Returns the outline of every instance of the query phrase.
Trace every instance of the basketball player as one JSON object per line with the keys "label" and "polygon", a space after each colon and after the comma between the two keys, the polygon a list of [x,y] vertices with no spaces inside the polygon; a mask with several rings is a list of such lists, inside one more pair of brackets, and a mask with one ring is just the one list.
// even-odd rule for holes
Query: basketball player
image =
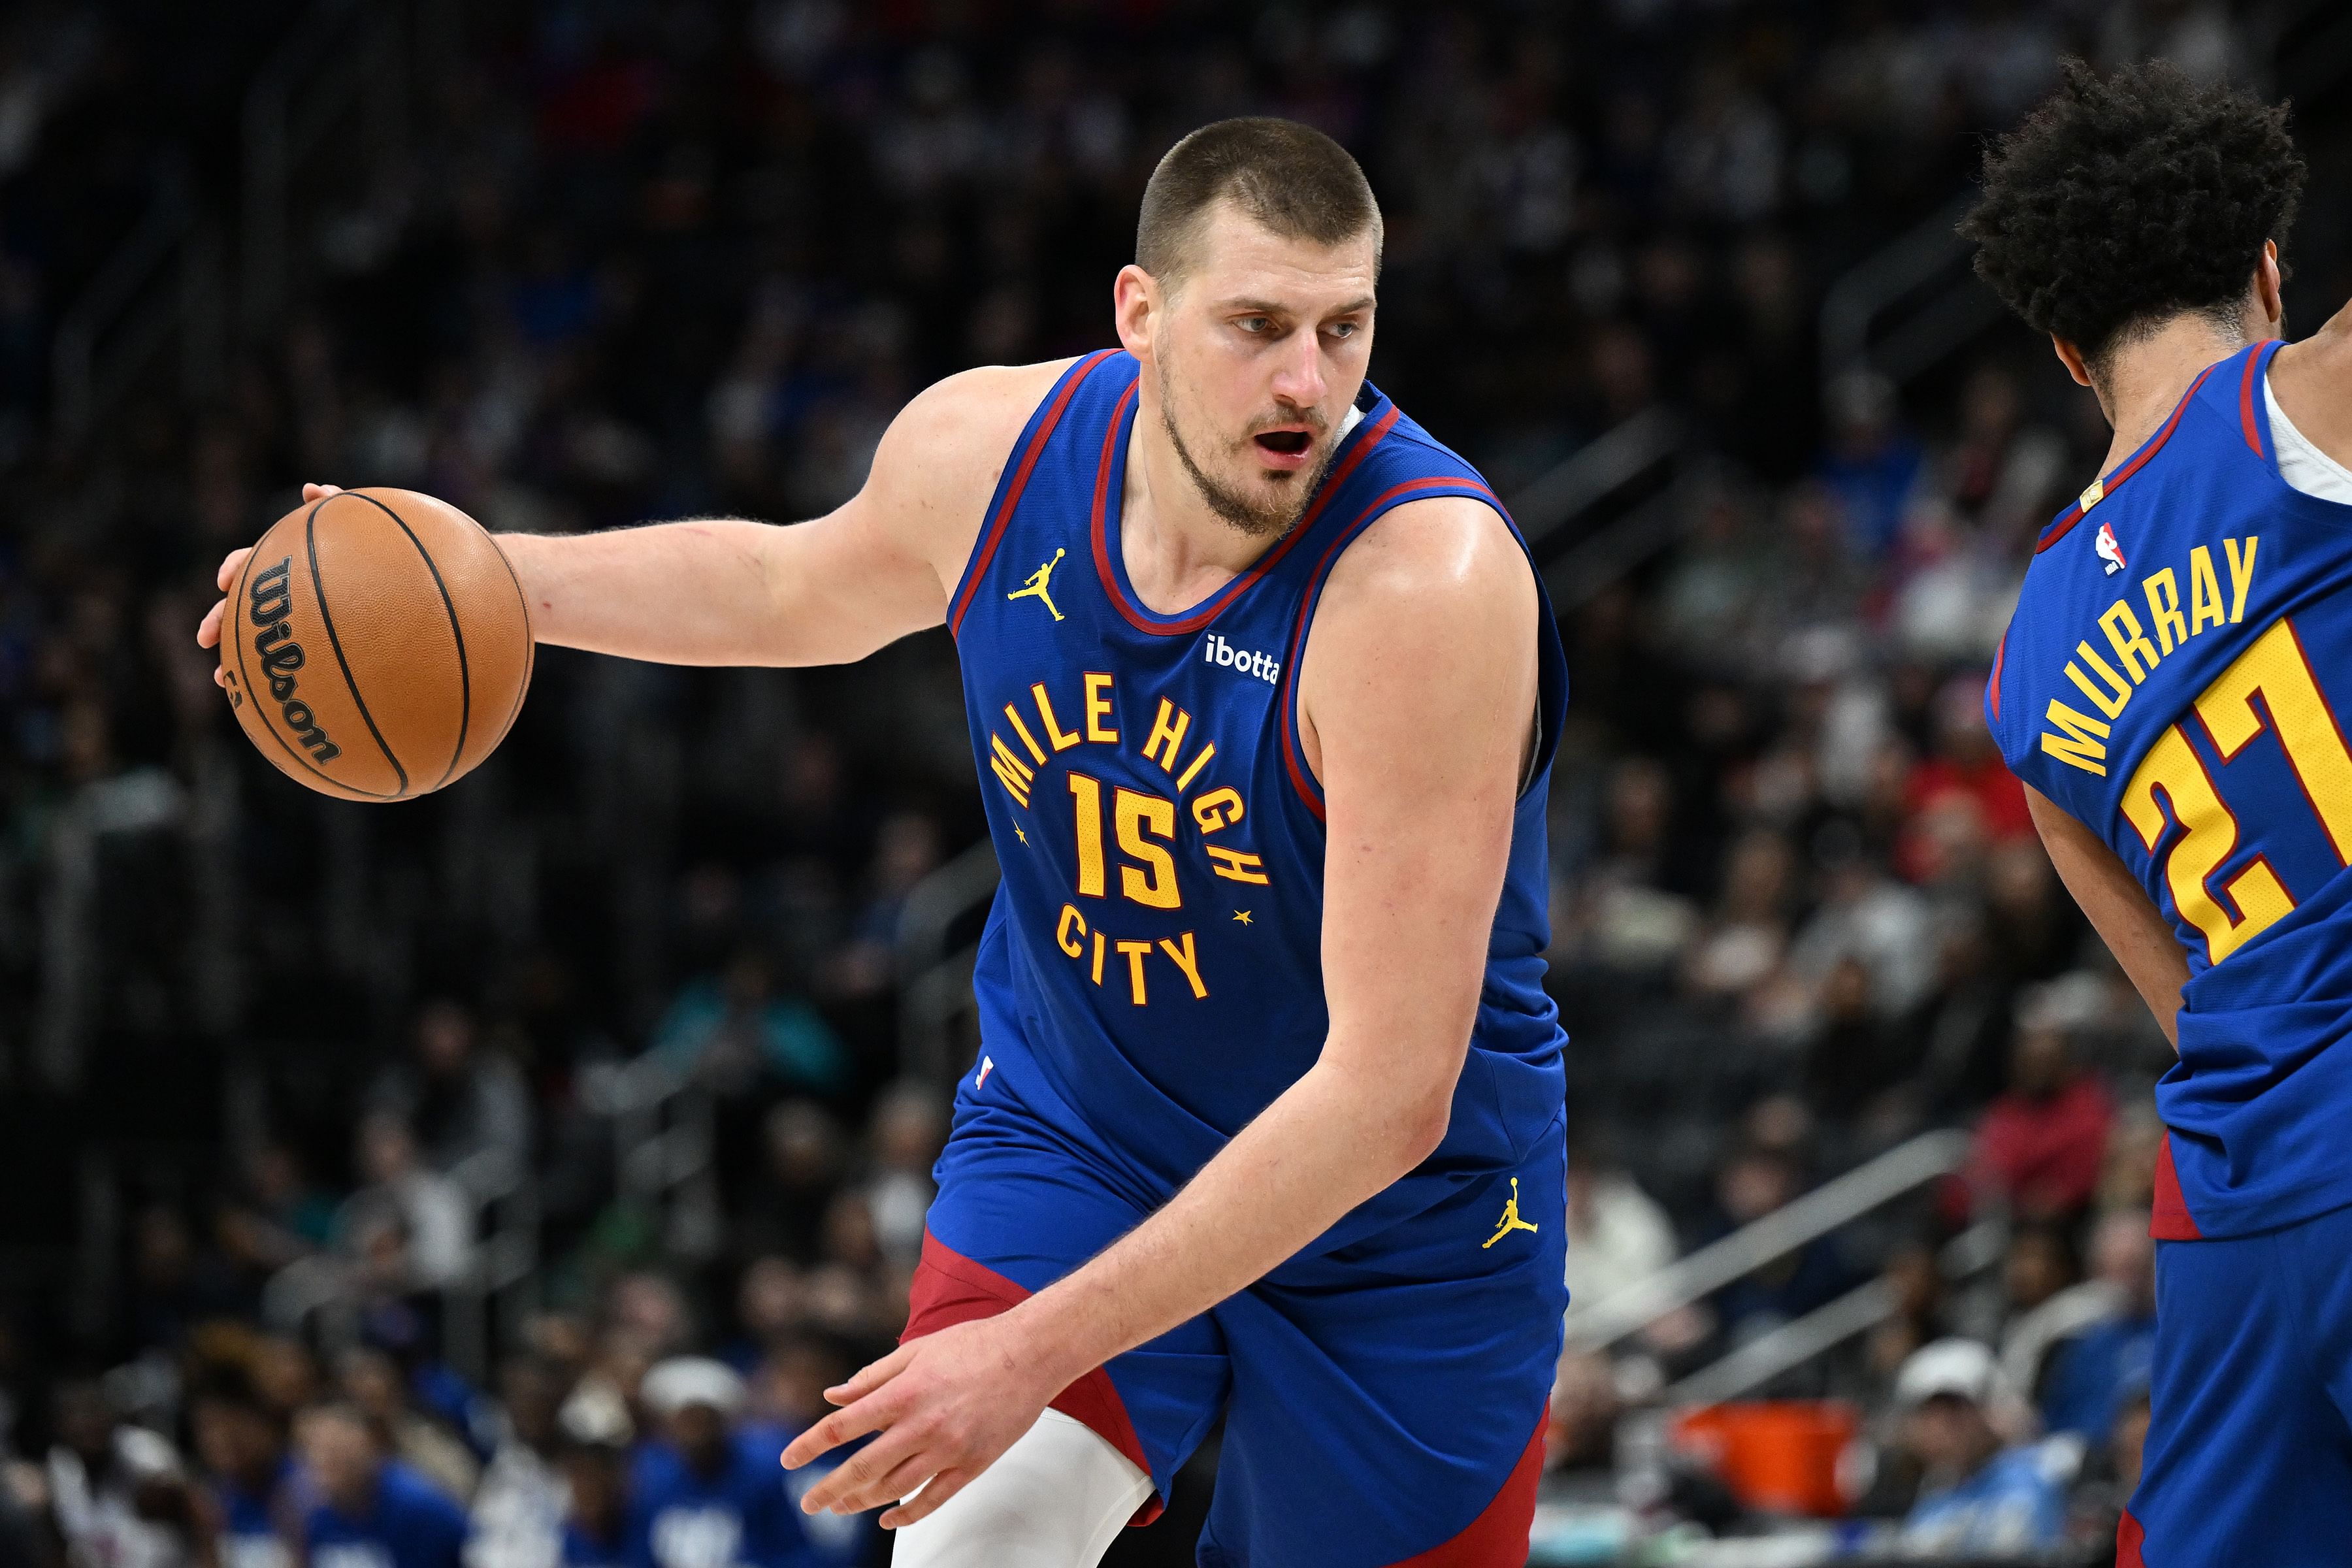
{"label": "basketball player", "polygon": [[2168,1133],[2157,1166],[2158,1321],[2144,1474],[2118,1533],[2126,1568],[2343,1563],[2352,1552],[2352,316],[2339,315],[2314,338],[2284,346],[2280,257],[2305,174],[2278,109],[2154,66],[2100,78],[2076,63],[2060,91],[1989,155],[1983,199],[1965,226],[1983,276],[2095,393],[2116,434],[2101,475],[2042,535],[1989,687],[1985,712],[2059,871],[2180,1051],[2157,1091]]}
{"label": "basketball player", "polygon": [[1567,693],[1554,621],[1517,533],[1480,477],[1368,384],[1382,221],[1358,165],[1320,132],[1278,120],[1232,120],[1194,132],[1163,159],[1144,194],[1135,257],[1112,289],[1119,348],[1058,363],[968,371],[918,395],[883,437],[863,491],[829,517],[789,527],[703,519],[583,537],[505,539],[544,641],[676,664],[844,662],[942,622],[955,637],[1002,883],[977,962],[982,1055],[961,1079],[902,1348],[830,1392],[842,1407],[791,1445],[788,1466],[876,1433],[807,1497],[809,1508],[888,1509],[899,1567],[1062,1568],[1096,1563],[1121,1526],[1158,1513],[1176,1471],[1222,1411],[1227,1425],[1202,1563],[1352,1567],[1523,1563],[1563,1305],[1563,1035],[1544,990],[1547,778]]}

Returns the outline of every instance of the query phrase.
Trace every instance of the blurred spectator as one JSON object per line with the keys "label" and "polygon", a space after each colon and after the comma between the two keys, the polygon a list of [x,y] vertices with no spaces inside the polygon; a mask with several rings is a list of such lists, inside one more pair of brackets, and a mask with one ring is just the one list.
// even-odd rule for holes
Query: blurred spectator
{"label": "blurred spectator", "polygon": [[[1716,1293],[1712,1304],[1727,1340],[1736,1346],[1822,1307],[1860,1283],[1833,1237],[1821,1237],[1773,1259]],[[1713,1233],[1725,1236],[1781,1209],[1800,1195],[1801,1172],[1794,1158],[1781,1149],[1757,1143],[1732,1155],[1720,1170],[1716,1185],[1718,1215]]]}
{"label": "blurred spectator", "polygon": [[1902,1539],[1906,1555],[1950,1559],[2014,1559],[2055,1546],[2064,1525],[2063,1489],[2074,1468],[2070,1454],[2051,1444],[2007,1447],[1998,1424],[2009,1399],[1991,1352],[1975,1341],[1948,1338],[1922,1348],[1905,1363],[1896,1380],[1895,1401],[1901,1418],[1899,1441],[1919,1466],[1925,1478],[1922,1494],[1904,1522]]}
{"label": "blurred spectator", "polygon": [[2111,1431],[2127,1396],[2149,1384],[2156,1318],[2155,1246],[2147,1235],[2148,1218],[2144,1211],[2119,1211],[2101,1216],[2091,1241],[2094,1275],[2115,1294],[2112,1310],[2053,1348],[2041,1401],[2044,1423],[2052,1432],[2070,1432],[2095,1441]]}
{"label": "blurred spectator", "polygon": [[883,1257],[910,1267],[920,1256],[926,1214],[937,1188],[930,1173],[945,1141],[948,1119],[939,1095],[928,1087],[909,1082],[898,1084],[885,1093],[875,1110],[870,1136],[873,1167],[863,1187],[877,1245]]}
{"label": "blurred spectator", "polygon": [[805,1100],[787,1100],[770,1110],[763,1124],[763,1161],[745,1190],[734,1234],[738,1247],[750,1254],[774,1253],[803,1265],[815,1261],[824,1214],[842,1178],[846,1155],[839,1125],[823,1107]]}
{"label": "blurred spectator", "polygon": [[504,1432],[474,1492],[470,1509],[471,1536],[466,1552],[467,1568],[554,1568],[562,1557],[567,1499],[558,1452],[558,1414],[567,1392],[562,1370],[541,1359],[519,1356],[509,1359],[500,1369],[499,1386],[504,1416]]}
{"label": "blurred spectator", "polygon": [[744,1271],[737,1290],[737,1325],[740,1336],[725,1349],[722,1357],[738,1373],[750,1377],[772,1350],[804,1323],[807,1313],[806,1293],[800,1271],[785,1258],[770,1256],[755,1259]]}
{"label": "blurred spectator", "polygon": [[409,1127],[426,1163],[441,1174],[455,1176],[484,1194],[495,1190],[532,1152],[533,1111],[529,1090],[516,1067],[502,1055],[479,1048],[474,1017],[458,1003],[444,998],[427,1004],[416,1019],[409,1058],[386,1068],[370,1093],[370,1108]]}
{"label": "blurred spectator", "polygon": [[51,1515],[65,1545],[69,1568],[186,1568],[194,1561],[190,1542],[161,1517],[157,1496],[181,1484],[181,1461],[170,1443],[157,1434],[122,1422],[104,1387],[96,1380],[74,1379],[58,1384],[54,1403],[55,1444],[47,1458],[46,1484]]}
{"label": "blurred spectator", "polygon": [[1628,1173],[1607,1160],[1590,1134],[1571,1142],[1567,1167],[1565,1219],[1568,1237],[1566,1277],[1571,1307],[1591,1306],[1670,1265],[1676,1256],[1676,1242],[1672,1224],[1664,1210],[1643,1192]]}
{"label": "blurred spectator", "polygon": [[564,1568],[624,1568],[629,1559],[629,1449],[635,1435],[625,1404],[608,1390],[593,1384],[584,1385],[566,1400],[558,1415],[559,1445],[564,1505],[560,1557]]}
{"label": "blurred spectator", "polygon": [[312,1407],[302,1415],[297,1433],[304,1465],[316,1494],[302,1521],[310,1568],[462,1568],[467,1529],[464,1510],[415,1471],[387,1454],[375,1420],[352,1404],[328,1404]]}
{"label": "blurred spectator", "polygon": [[1622,1409],[1608,1358],[1570,1348],[1561,1355],[1549,1404],[1543,1465],[1548,1472],[1608,1468],[1614,1463],[1614,1432]]}
{"label": "blurred spectator", "polygon": [[292,1568],[299,1545],[299,1504],[285,1417],[266,1405],[242,1371],[224,1367],[198,1386],[189,1407],[195,1452],[210,1477],[221,1518],[223,1568]]}
{"label": "blurred spectator", "polygon": [[721,1363],[682,1356],[661,1363],[646,1374],[643,1397],[647,1409],[660,1423],[660,1436],[639,1451],[631,1479],[637,1521],[631,1528],[635,1568],[821,1568],[786,1493],[777,1465],[778,1450],[739,1431],[736,1424],[745,1400],[742,1381]]}
{"label": "blurred spectator", "polygon": [[1880,1277],[1893,1295],[1894,1313],[1870,1331],[1865,1347],[1866,1363],[1879,1387],[1892,1387],[1903,1368],[1927,1345],[1949,1336],[1946,1283],[1935,1247],[1923,1240],[1900,1245],[1887,1259]]}
{"label": "blurred spectator", "polygon": [[468,1450],[443,1426],[413,1408],[405,1381],[394,1359],[377,1349],[357,1349],[345,1352],[337,1368],[341,1396],[372,1424],[378,1448],[461,1504],[473,1497],[480,1468]]}
{"label": "blurred spectator", "polygon": [[1831,429],[1829,448],[1821,468],[1821,477],[1837,498],[1857,553],[1871,561],[1885,556],[1894,545],[1903,514],[1922,475],[1926,457],[1919,444],[1901,427],[1895,387],[1884,377],[1872,371],[1853,371],[1838,379],[1831,390]]}
{"label": "blurred spectator", "polygon": [[2002,1264],[2002,1288],[2007,1315],[2000,1347],[2000,1367],[2008,1385],[2030,1399],[2038,1394],[2050,1349],[2091,1323],[2112,1315],[2121,1306],[2121,1293],[2107,1280],[2082,1279],[2078,1248],[2069,1226],[2047,1220],[2024,1222],[2012,1229]]}
{"label": "blurred spectator", "polygon": [[458,1281],[471,1266],[474,1245],[474,1205],[463,1187],[421,1163],[412,1130],[396,1116],[376,1111],[362,1120],[359,1133],[359,1165],[367,1184],[346,1202],[337,1224],[346,1247],[358,1255],[386,1288],[394,1289],[436,1289]]}
{"label": "blurred spectator", "polygon": [[764,1079],[803,1091],[825,1091],[840,1085],[845,1068],[841,1043],[819,1014],[800,997],[776,994],[768,960],[755,952],[744,952],[730,963],[723,978],[704,977],[687,983],[656,1026],[650,1048],[675,1070],[730,1097],[748,1094]]}
{"label": "blurred spectator", "polygon": [[2068,1218],[2084,1213],[2097,1188],[2113,1108],[2103,1083],[2078,1069],[2068,1034],[2079,1021],[2066,994],[2046,985],[2021,998],[2008,1089],[1986,1111],[1977,1129],[1968,1173],[1969,1187],[2029,1218]]}

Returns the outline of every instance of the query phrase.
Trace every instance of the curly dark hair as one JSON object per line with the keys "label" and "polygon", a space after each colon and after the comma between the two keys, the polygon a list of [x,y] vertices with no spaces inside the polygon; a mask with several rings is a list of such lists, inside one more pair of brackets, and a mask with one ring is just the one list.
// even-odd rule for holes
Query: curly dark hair
{"label": "curly dark hair", "polygon": [[2028,325],[2073,343],[2095,368],[2121,343],[2177,314],[2200,310],[2233,322],[2266,240],[2285,240],[2307,172],[2287,132],[2288,110],[2221,86],[2200,86],[2167,62],[2126,67],[2105,78],[2078,58],[2062,63],[2063,86],[1985,154],[1982,197],[1960,225],[1959,234],[1978,246],[1974,269]]}

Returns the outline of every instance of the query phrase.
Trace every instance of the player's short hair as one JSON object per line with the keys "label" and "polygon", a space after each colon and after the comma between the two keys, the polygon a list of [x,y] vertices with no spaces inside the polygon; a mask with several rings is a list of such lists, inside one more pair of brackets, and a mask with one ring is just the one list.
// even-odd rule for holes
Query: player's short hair
{"label": "player's short hair", "polygon": [[1283,237],[1304,239],[1328,247],[1370,231],[1375,239],[1376,266],[1382,220],[1368,181],[1353,157],[1331,137],[1305,124],[1272,117],[1244,117],[1213,122],[1184,136],[1160,160],[1141,200],[1135,256],[1136,263],[1163,283],[1174,283],[1195,258],[1194,248],[1203,216],[1218,200],[1230,199],[1255,221]]}
{"label": "player's short hair", "polygon": [[2288,110],[2225,87],[2199,85],[2168,62],[2126,66],[2104,78],[2079,58],[2062,63],[2062,86],[1985,153],[1982,196],[1959,226],[1961,235],[1978,246],[1974,269],[2028,325],[2072,343],[2099,370],[2115,349],[2186,312],[2206,312],[2233,326],[2266,240],[2285,241],[2306,174],[2287,131]]}

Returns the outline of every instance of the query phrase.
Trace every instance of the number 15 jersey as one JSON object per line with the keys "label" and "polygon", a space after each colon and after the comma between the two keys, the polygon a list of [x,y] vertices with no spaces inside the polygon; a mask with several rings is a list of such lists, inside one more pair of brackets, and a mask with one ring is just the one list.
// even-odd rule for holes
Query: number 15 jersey
{"label": "number 15 jersey", "polygon": [[2263,383],[2276,342],[2246,349],[2205,371],[2156,435],[2042,534],[1987,691],[1986,717],[2011,770],[2105,839],[2174,924],[2190,970],[2179,1020],[2179,1059],[2158,1084],[2158,1106],[2169,1132],[2158,1162],[2155,1235],[2179,1239],[2269,1230],[2352,1202],[2352,755],[2342,718],[2352,702],[2352,509],[2293,489],[2279,472]]}
{"label": "number 15 jersey", "polygon": [[[1003,875],[977,958],[982,1057],[965,1079],[966,1092],[1010,1091],[1139,1206],[1160,1204],[1317,1059],[1328,1026],[1320,968],[1324,848],[1323,798],[1298,741],[1297,671],[1324,584],[1345,546],[1397,504],[1441,495],[1472,498],[1501,510],[1483,479],[1369,385],[1302,519],[1234,582],[1181,615],[1143,606],[1125,576],[1119,508],[1139,372],[1132,356],[1100,352],[1070,366],[1032,417],[1010,457],[950,610],[989,825]],[[1520,798],[1473,1034],[1444,1144],[1420,1170],[1341,1222],[1310,1255],[1421,1211],[1464,1182],[1515,1167],[1564,1111],[1563,1033],[1541,982],[1548,937],[1547,784],[1567,691],[1564,662],[1548,604],[1540,605],[1540,745]]]}

